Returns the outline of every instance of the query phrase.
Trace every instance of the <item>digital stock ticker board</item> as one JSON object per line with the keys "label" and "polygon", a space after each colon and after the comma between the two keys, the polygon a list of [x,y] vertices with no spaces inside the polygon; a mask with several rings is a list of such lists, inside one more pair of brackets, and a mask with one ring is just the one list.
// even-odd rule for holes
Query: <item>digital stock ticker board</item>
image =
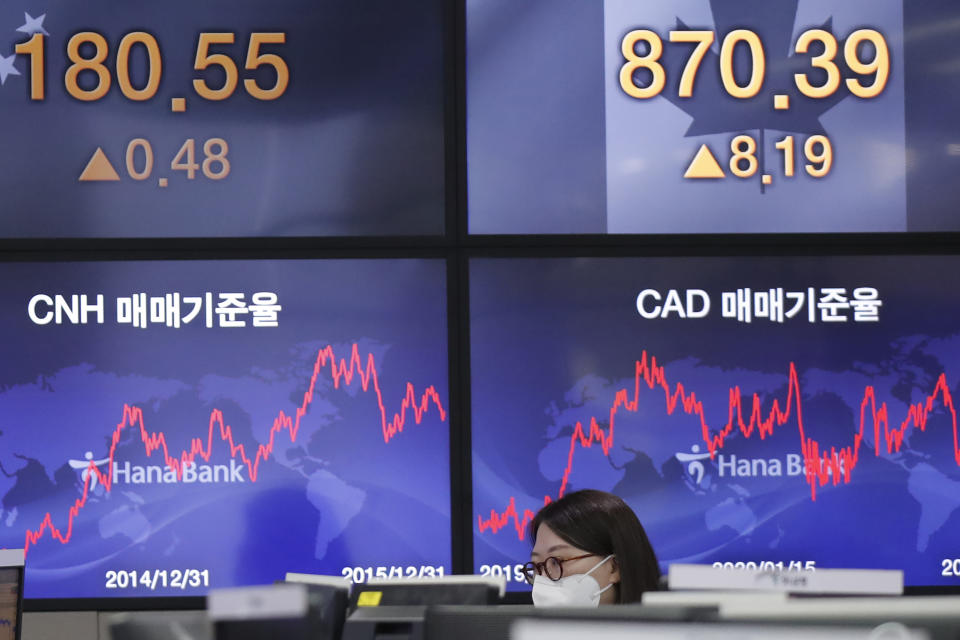
{"label": "digital stock ticker board", "polygon": [[4,194],[1,237],[207,237],[429,235],[444,233],[444,103],[442,3],[438,0],[348,3],[337,0],[260,2],[73,2],[57,0],[41,4],[18,0],[0,6],[0,134],[4,151],[0,164],[0,189]]}
{"label": "digital stock ticker board", "polygon": [[469,228],[474,234],[631,234],[960,231],[954,206],[960,193],[952,177],[960,167],[960,126],[951,114],[960,97],[957,69],[944,61],[954,35],[946,25],[960,16],[956,3],[891,0],[658,0],[550,1],[471,0],[467,2],[467,112]]}
{"label": "digital stock ticker board", "polygon": [[0,548],[26,548],[26,597],[33,598],[200,596],[215,587],[272,583],[289,571],[330,574],[355,580],[443,575],[451,570],[445,267],[443,260],[366,260],[7,263],[0,267],[4,305],[0,326],[6,342],[0,378]]}
{"label": "digital stock ticker board", "polygon": [[[960,6],[952,0],[261,0],[149,3],[9,0],[0,6],[0,240],[11,250],[0,252],[0,548],[26,549],[26,596],[32,599],[203,596],[213,587],[270,583],[287,571],[334,574],[356,582],[468,572],[506,577],[515,590],[532,545],[526,526],[539,507],[579,488],[599,488],[624,496],[646,526],[661,561],[775,568],[894,568],[911,587],[960,585],[955,531],[960,524],[960,448],[954,399],[960,391],[959,258],[919,254],[917,241],[960,231],[960,69],[954,59]],[[848,233],[879,235],[892,255],[804,256],[806,235],[850,245]],[[757,255],[693,258],[684,244],[731,240]],[[450,384],[470,398],[469,415],[451,415]],[[210,256],[187,256],[180,240],[211,240]],[[665,236],[657,258],[623,254]],[[463,488],[455,465],[469,457],[473,476]],[[601,245],[620,256],[586,258]]]}
{"label": "digital stock ticker board", "polygon": [[643,523],[663,569],[675,562],[786,569],[851,568],[901,569],[906,585],[956,585],[957,528],[960,524],[960,461],[956,399],[960,393],[960,310],[954,291],[960,269],[957,257],[587,258],[474,259],[470,262],[474,571],[507,577],[514,589],[528,588],[519,570],[532,548],[528,523],[543,504],[583,487],[610,491],[626,499]]}

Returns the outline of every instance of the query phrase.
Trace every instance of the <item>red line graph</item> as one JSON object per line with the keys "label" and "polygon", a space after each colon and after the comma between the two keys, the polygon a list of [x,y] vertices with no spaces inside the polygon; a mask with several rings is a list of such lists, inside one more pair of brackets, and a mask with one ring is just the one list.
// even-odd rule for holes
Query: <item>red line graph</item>
{"label": "red line graph", "polygon": [[[725,426],[713,434],[706,420],[702,403],[679,382],[671,388],[663,367],[643,350],[641,359],[635,362],[635,376],[632,399],[627,388],[618,390],[609,412],[607,432],[592,417],[587,430],[578,420],[571,436],[566,466],[557,498],[564,496],[572,470],[577,450],[599,444],[607,456],[614,444],[615,417],[620,409],[632,412],[638,411],[641,382],[652,390],[658,387],[663,389],[666,413],[671,416],[679,405],[685,413],[699,417],[702,438],[712,458],[724,445],[725,439],[736,429],[748,439],[756,432],[763,439],[796,415],[806,480],[810,486],[812,500],[816,501],[816,489],[831,481],[835,485],[849,482],[859,460],[860,447],[869,421],[872,425],[876,457],[881,455],[881,430],[887,453],[899,451],[908,429],[913,426],[924,432],[929,416],[937,401],[950,412],[952,423],[955,462],[960,466],[960,444],[958,440],[957,413],[945,374],[941,373],[932,392],[921,402],[911,405],[899,426],[890,427],[888,407],[884,401],[878,408],[875,388],[866,386],[860,406],[860,425],[851,445],[822,451],[820,443],[806,435],[803,422],[799,376],[792,361],[789,366],[787,395],[782,408],[779,399],[773,399],[771,408],[764,417],[760,398],[755,392],[749,405],[749,417],[744,420],[744,398],[738,385],[729,389],[728,418]],[[536,516],[529,508],[519,513],[515,498],[511,497],[508,505],[502,513],[492,509],[488,518],[478,515],[479,532],[489,531],[496,533],[513,522],[519,539],[523,539],[530,521]],[[552,501],[551,496],[545,496],[544,505]]]}
{"label": "red line graph", "polygon": [[66,545],[71,539],[74,519],[86,504],[93,473],[108,492],[112,488],[114,455],[125,428],[138,427],[148,457],[158,450],[162,450],[165,464],[176,472],[178,479],[182,479],[184,466],[193,462],[198,455],[205,461],[209,461],[212,453],[215,435],[228,444],[231,458],[239,458],[247,468],[251,482],[256,482],[260,463],[269,458],[274,446],[276,434],[288,430],[291,442],[296,442],[301,420],[312,402],[316,383],[321,371],[329,364],[329,372],[335,388],[339,388],[342,382],[350,386],[355,376],[359,376],[362,390],[367,392],[372,383],[381,417],[381,432],[385,444],[404,430],[408,410],[412,410],[415,423],[420,423],[431,402],[436,406],[441,421],[446,420],[446,413],[438,393],[432,385],[427,387],[418,401],[413,384],[408,381],[399,412],[388,418],[379,384],[375,360],[372,353],[367,354],[365,367],[358,352],[358,345],[354,343],[348,360],[342,359],[338,361],[330,344],[318,352],[308,388],[293,417],[279,411],[270,430],[267,444],[259,444],[252,460],[248,457],[245,446],[234,442],[231,426],[225,424],[222,412],[216,408],[210,414],[206,438],[192,438],[188,449],[184,449],[179,455],[171,456],[164,432],[149,433],[144,424],[142,410],[135,406],[124,405],[121,421],[117,424],[113,434],[106,474],[101,472],[92,460],[87,468],[90,472],[85,479],[82,496],[70,507],[65,533],[55,526],[51,514],[47,513],[37,530],[26,530],[24,547],[25,553],[49,531],[51,537]]}

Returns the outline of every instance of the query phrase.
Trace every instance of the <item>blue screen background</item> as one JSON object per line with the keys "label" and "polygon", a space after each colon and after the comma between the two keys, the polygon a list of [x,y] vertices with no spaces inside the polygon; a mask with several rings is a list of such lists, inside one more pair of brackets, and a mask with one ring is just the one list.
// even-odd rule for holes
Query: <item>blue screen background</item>
{"label": "blue screen background", "polygon": [[[955,585],[955,578],[942,577],[941,560],[956,555],[955,527],[960,523],[960,476],[951,415],[939,390],[923,430],[909,426],[900,452],[888,452],[881,427],[878,456],[869,407],[864,438],[848,482],[817,484],[815,502],[804,473],[788,474],[788,455],[802,459],[795,397],[790,417],[762,437],[756,428],[748,438],[735,426],[714,459],[702,458],[702,477],[684,456],[706,453],[708,444],[727,423],[732,388],[740,389],[744,422],[749,422],[755,394],[762,418],[769,416],[774,400],[785,411],[792,363],[795,368],[806,438],[819,442],[820,453],[853,445],[867,388],[873,387],[878,406],[886,403],[890,429],[899,428],[914,404],[926,402],[944,374],[949,395],[956,396],[960,379],[960,328],[953,291],[958,266],[955,258],[915,257],[857,258],[783,258],[654,258],[475,260],[470,265],[474,538],[476,568],[526,562],[533,544],[528,535],[518,536],[517,520],[508,516],[498,533],[486,528],[492,512],[502,516],[513,497],[519,516],[558,496],[576,423],[588,426],[593,417],[606,436],[619,390],[632,403],[637,360],[655,357],[673,395],[679,383],[702,404],[709,437],[704,438],[699,417],[678,407],[669,414],[663,389],[641,381],[635,409],[618,408],[608,456],[597,441],[589,448],[575,441],[567,492],[591,487],[618,493],[634,508],[646,528],[663,568],[674,562],[814,562],[816,567],[903,569],[907,585]],[[781,324],[759,317],[748,323],[721,316],[721,293],[746,287],[759,291],[782,287],[788,292],[814,287],[877,288],[881,302],[878,322],[833,322],[809,322],[806,308]],[[658,291],[703,289],[713,305],[705,318],[642,318],[635,307],[638,294],[649,287]],[[781,475],[733,474],[732,456],[741,461],[763,460],[770,472],[778,459]]]}
{"label": "blue screen background", "polygon": [[[0,372],[0,547],[22,548],[27,530],[38,530],[47,512],[58,529],[66,534],[69,509],[83,496],[82,470],[69,466],[90,451],[95,461],[106,458],[125,405],[141,407],[146,431],[164,434],[172,456],[190,448],[194,437],[206,441],[211,412],[219,410],[252,461],[281,411],[289,417],[302,405],[320,350],[331,346],[339,365],[356,348],[367,374],[368,356],[373,355],[387,421],[403,414],[404,430],[385,441],[373,380],[364,392],[359,374],[335,388],[329,362],[318,373],[314,392],[294,443],[287,429],[276,434],[272,454],[259,464],[256,482],[242,469],[242,482],[133,484],[131,474],[115,474],[110,492],[98,483],[74,518],[70,541],[64,545],[46,532],[27,551],[26,596],[36,598],[205,594],[209,587],[270,583],[290,571],[341,575],[346,567],[450,567],[449,419],[431,399],[418,424],[411,410],[402,406],[411,384],[418,404],[432,384],[440,404],[447,410],[445,267],[440,260],[113,262],[4,265],[2,291],[6,304],[0,318],[7,351]],[[279,303],[278,326],[229,328],[204,326],[204,314],[178,329],[155,324],[143,329],[117,323],[113,299],[143,291],[149,295],[241,292],[275,291]],[[28,319],[27,302],[35,294],[105,294],[105,323],[36,325]],[[106,589],[106,571],[209,570],[209,586]],[[114,454],[117,465],[163,465],[162,450],[148,457],[137,428],[123,428]],[[231,452],[216,429],[208,464],[231,465]]]}

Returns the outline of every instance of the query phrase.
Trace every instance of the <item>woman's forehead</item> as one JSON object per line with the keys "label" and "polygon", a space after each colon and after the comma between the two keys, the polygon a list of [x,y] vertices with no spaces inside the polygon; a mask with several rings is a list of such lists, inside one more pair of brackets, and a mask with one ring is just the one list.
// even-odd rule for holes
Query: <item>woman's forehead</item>
{"label": "woman's forehead", "polygon": [[542,523],[538,528],[534,547],[531,555],[536,555],[544,557],[552,555],[557,551],[580,551],[577,548],[571,545],[554,532],[548,525]]}

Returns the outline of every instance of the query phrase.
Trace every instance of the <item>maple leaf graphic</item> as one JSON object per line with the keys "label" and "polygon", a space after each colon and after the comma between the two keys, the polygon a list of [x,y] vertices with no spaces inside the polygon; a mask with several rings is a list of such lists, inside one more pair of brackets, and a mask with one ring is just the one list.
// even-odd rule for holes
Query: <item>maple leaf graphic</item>
{"label": "maple leaf graphic", "polygon": [[[758,130],[758,158],[763,169],[764,131],[768,129],[810,135],[827,134],[819,118],[851,94],[844,81],[834,95],[821,99],[807,98],[797,89],[794,79],[796,73],[806,74],[811,84],[818,86],[826,81],[826,71],[811,66],[811,58],[822,53],[822,44],[812,44],[807,54],[796,54],[793,32],[800,0],[709,0],[715,25],[688,26],[678,17],[676,30],[702,29],[715,31],[716,40],[699,67],[692,98],[679,98],[679,82],[693,48],[691,44],[670,42],[665,38],[661,62],[667,74],[667,85],[660,95],[694,118],[684,137]],[[766,62],[766,71],[761,91],[753,98],[744,100],[731,97],[723,87],[717,50],[727,34],[734,29],[746,29],[757,33],[763,44]],[[739,84],[750,78],[752,62],[746,44],[738,44],[734,59],[734,71]],[[834,60],[842,78],[856,77],[843,61],[844,40],[838,40],[838,54]],[[773,97],[779,94],[790,96],[790,110],[774,110]],[[650,80],[639,70],[635,75],[635,82],[645,84]],[[832,33],[832,18],[818,28]]]}

